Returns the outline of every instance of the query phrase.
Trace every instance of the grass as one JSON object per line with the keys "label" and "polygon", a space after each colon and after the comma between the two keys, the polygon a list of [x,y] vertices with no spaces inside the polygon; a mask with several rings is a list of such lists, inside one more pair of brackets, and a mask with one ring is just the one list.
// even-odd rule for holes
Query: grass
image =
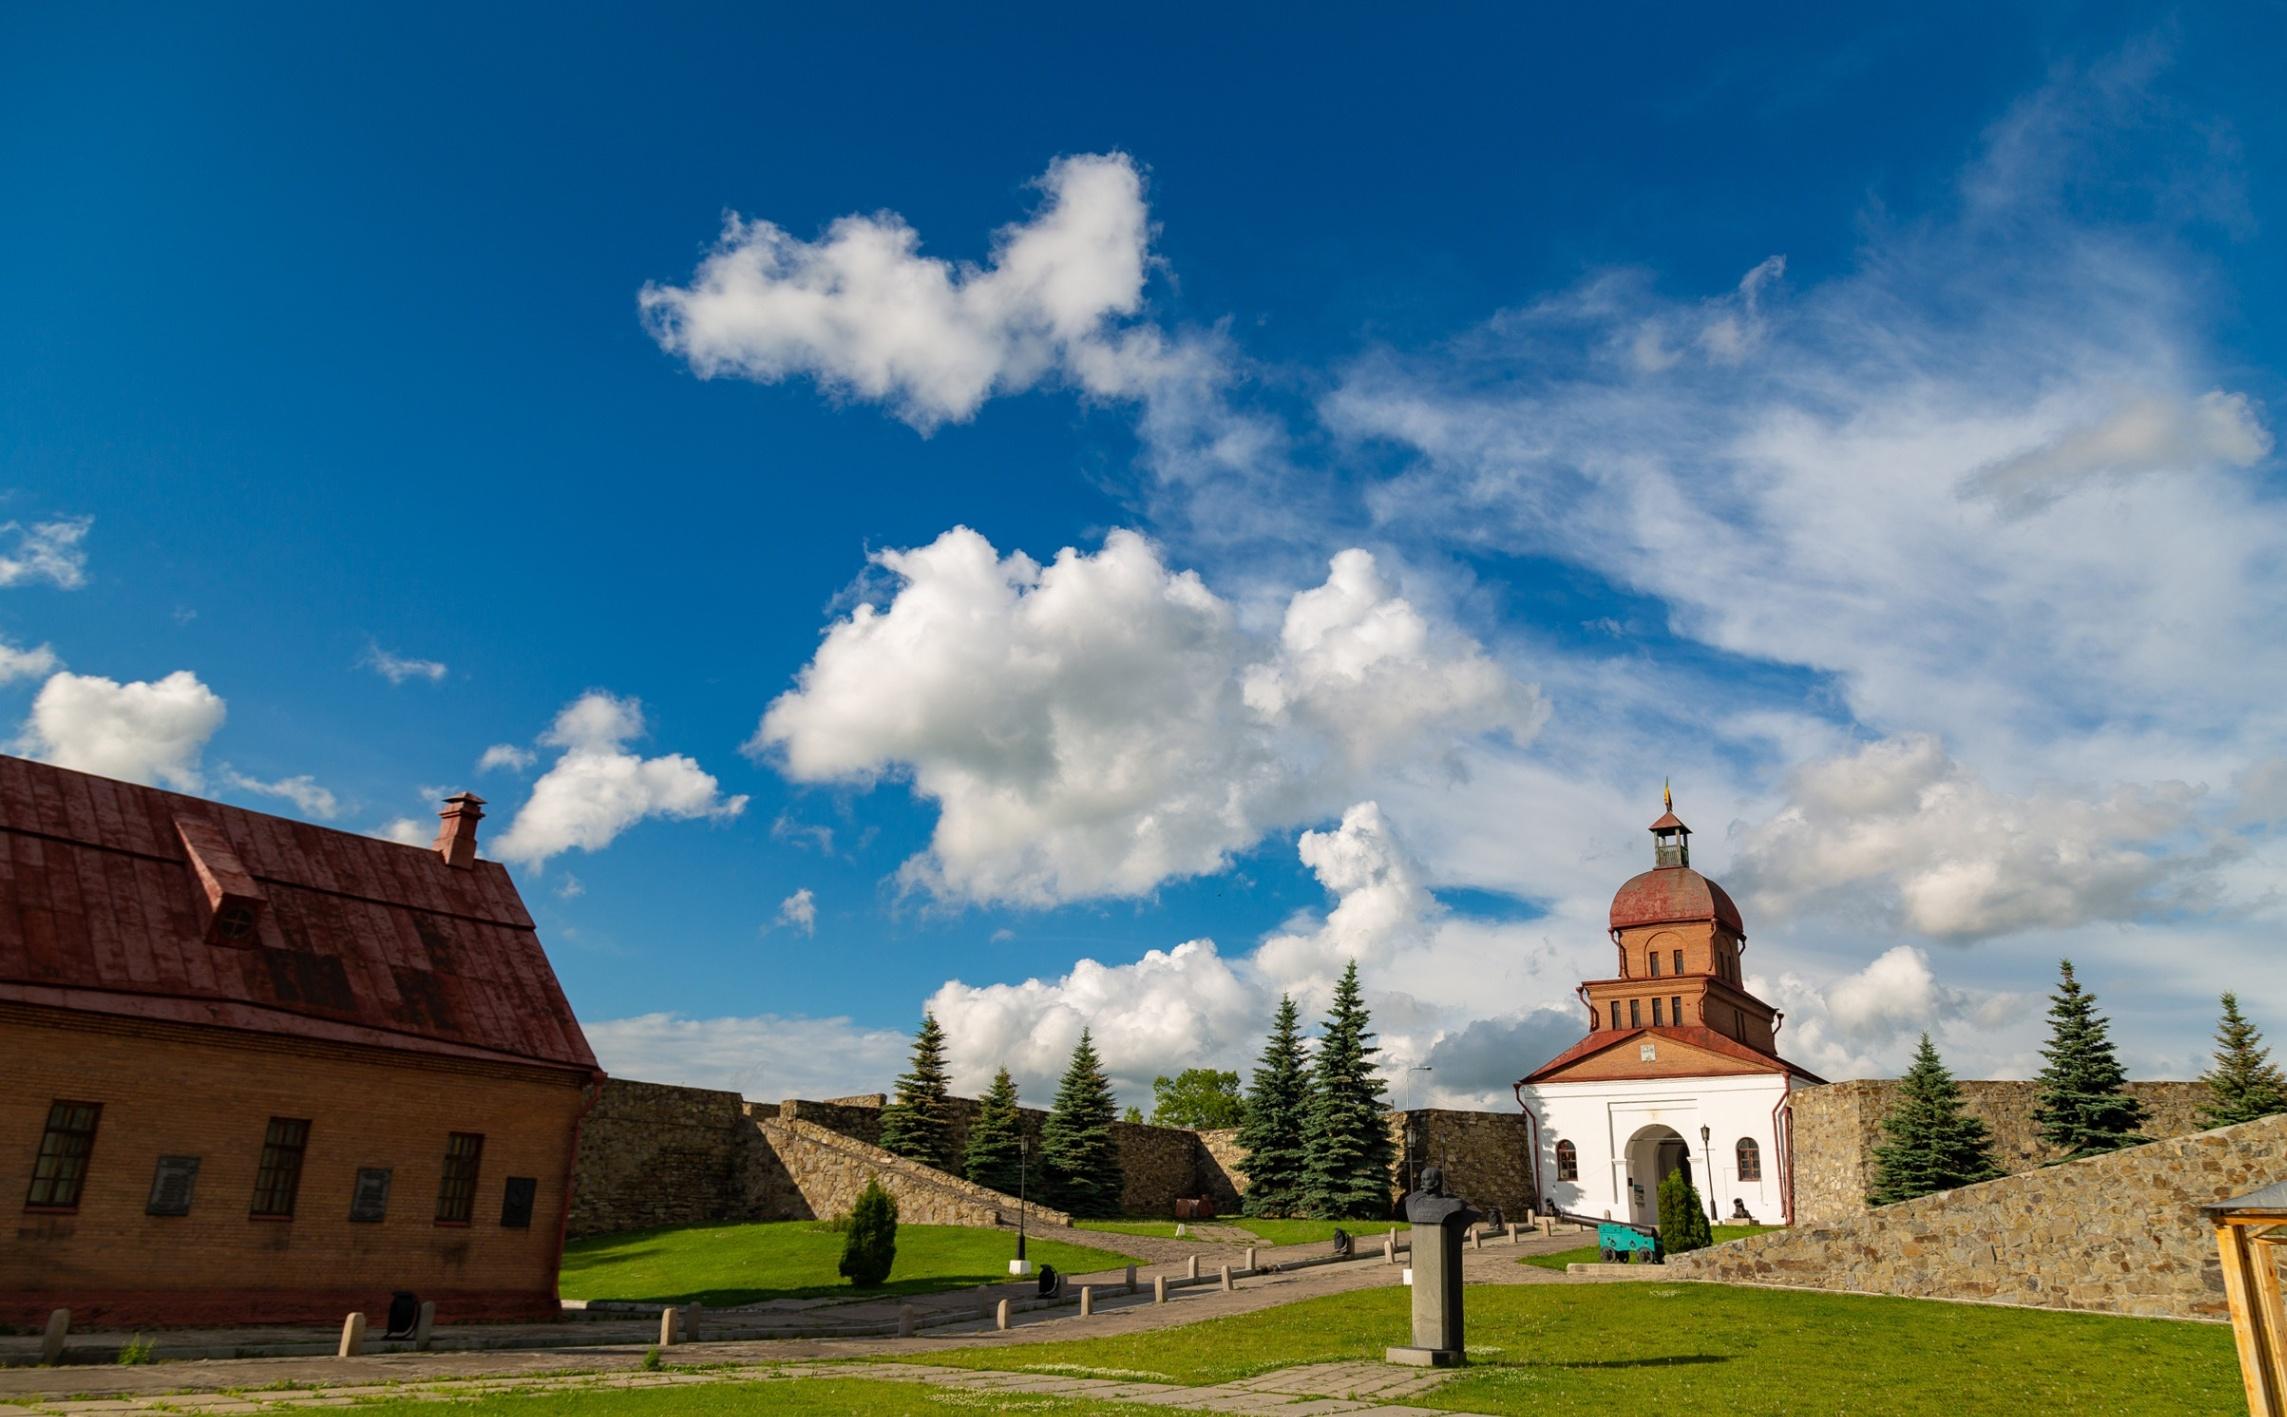
{"label": "grass", "polygon": [[[1663,1409],[1731,1414],[1842,1413],[1934,1417],[1966,1411],[2071,1411],[2077,1414],[2208,1414],[2238,1410],[2242,1399],[2231,1333],[2220,1325],[1730,1286],[1631,1284],[1475,1286],[1466,1291],[1472,1366],[1452,1382],[1408,1402],[1463,1412],[1516,1413],[1634,1409],[1655,1391]],[[1407,1341],[1409,1291],[1393,1286],[1324,1297],[1251,1314],[1124,1337],[929,1353],[929,1363],[1005,1370],[1113,1368],[1163,1381],[1210,1385],[1300,1363],[1381,1358],[1385,1347]]]}
{"label": "grass", "polygon": [[1178,1222],[1170,1220],[1142,1219],[1074,1219],[1075,1228],[1118,1234],[1169,1239],[1178,1238],[1175,1233]]}
{"label": "grass", "polygon": [[1166,1409],[1130,1404],[1065,1399],[1047,1395],[964,1392],[933,1389],[923,1385],[850,1379],[806,1379],[762,1382],[725,1382],[646,1390],[600,1389],[498,1394],[443,1403],[433,1397],[360,1402],[350,1409],[362,1417],[439,1417],[440,1412],[485,1417],[711,1417],[715,1414],[768,1414],[772,1417],[901,1417],[905,1414],[979,1411],[1037,1413],[1047,1417],[1163,1417]]}
{"label": "grass", "polygon": [[[1386,1232],[1393,1222],[1345,1221],[1302,1219],[1272,1219],[1231,1216],[1203,1222],[1184,1222],[1194,1233],[1200,1224],[1251,1234],[1267,1246],[1330,1243],[1335,1228],[1342,1228],[1361,1239]],[[1186,1238],[1176,1236],[1177,1221],[1148,1219],[1121,1219],[1117,1220],[1075,1220],[1075,1227],[1112,1233],[1171,1239]]]}
{"label": "grass", "polygon": [[[794,1221],[741,1225],[678,1227],[592,1237],[568,1243],[559,1286],[565,1298],[701,1303],[718,1308],[779,1298],[932,1292],[1007,1280],[1015,1239],[1009,1232],[957,1226],[900,1225],[897,1235],[897,1257],[886,1286],[859,1291],[836,1273],[844,1236],[817,1222]],[[1134,1258],[1111,1250],[1035,1239],[1028,1243],[1028,1259],[1069,1274],[1122,1267]]]}
{"label": "grass", "polygon": [[[1600,1258],[1597,1246],[1593,1242],[1581,1247],[1562,1251],[1525,1256],[1520,1262],[1542,1268],[1563,1272],[1569,1264],[1597,1262]],[[1718,1225],[1713,1228],[1713,1243],[1719,1244],[1766,1232],[1777,1227],[1749,1225]]]}

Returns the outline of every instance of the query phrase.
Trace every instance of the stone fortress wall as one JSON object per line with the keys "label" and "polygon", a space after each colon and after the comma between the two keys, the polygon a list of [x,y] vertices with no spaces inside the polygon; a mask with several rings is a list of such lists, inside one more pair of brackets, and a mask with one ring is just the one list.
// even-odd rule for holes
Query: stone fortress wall
{"label": "stone fortress wall", "polygon": [[[1018,1201],[879,1150],[883,1094],[765,1104],[745,1102],[737,1093],[612,1079],[582,1129],[569,1234],[575,1237],[632,1229],[695,1224],[830,1217],[847,1211],[869,1176],[877,1176],[899,1201],[902,1218],[913,1223],[1013,1224]],[[1515,1218],[1529,1213],[1533,1199],[1526,1125],[1521,1114],[1420,1109],[1390,1116],[1393,1145],[1402,1158],[1410,1124],[1416,1164],[1444,1166],[1454,1192]],[[1121,1122],[1113,1129],[1124,1175],[1123,1214],[1172,1217],[1176,1200],[1205,1195],[1222,1215],[1238,1213],[1246,1183],[1235,1128],[1205,1132]],[[979,1103],[955,1098],[954,1144],[962,1149]],[[1045,1111],[1024,1108],[1019,1119],[1036,1148]],[[1393,1201],[1409,1178],[1393,1176]]]}
{"label": "stone fortress wall", "polygon": [[[1865,1198],[1875,1179],[1875,1147],[1881,1143],[1881,1123],[1892,1105],[1899,1085],[1896,1080],[1854,1080],[1807,1088],[1791,1094],[1794,1170],[1794,1222],[1799,1225],[1823,1225],[1870,1212]],[[2038,1088],[2032,1081],[1961,1081],[1967,1110],[1986,1122],[1993,1132],[1999,1165],[2010,1174],[2042,1168],[2058,1154],[2040,1142],[2033,1118]],[[2186,1136],[2202,1129],[2197,1110],[2209,1099],[2206,1087],[2199,1082],[2130,1082],[2127,1090],[2145,1105],[2144,1134],[2156,1140]]]}
{"label": "stone fortress wall", "polygon": [[2016,1174],[1835,1220],[1796,1226],[1668,1259],[1665,1277],[1916,1297],[1972,1300],[2161,1317],[2223,1319],[2227,1313],[2217,1245],[2199,1207],[2255,1190],[2287,1174],[2287,1114]]}

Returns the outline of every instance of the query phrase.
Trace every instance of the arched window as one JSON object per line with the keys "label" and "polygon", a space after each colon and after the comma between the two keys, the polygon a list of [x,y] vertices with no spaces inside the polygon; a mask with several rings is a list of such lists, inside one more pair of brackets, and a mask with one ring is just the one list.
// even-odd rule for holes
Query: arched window
{"label": "arched window", "polygon": [[1660,955],[1656,949],[1648,953],[1649,972],[1652,977],[1658,977],[1661,972],[1661,964]]}
{"label": "arched window", "polygon": [[1555,1151],[1556,1161],[1556,1179],[1561,1182],[1576,1182],[1578,1178],[1577,1151],[1575,1145],[1568,1140],[1561,1140],[1556,1143]]}
{"label": "arched window", "polygon": [[1752,1138],[1742,1138],[1736,1143],[1737,1177],[1741,1182],[1759,1182],[1762,1178],[1759,1144]]}

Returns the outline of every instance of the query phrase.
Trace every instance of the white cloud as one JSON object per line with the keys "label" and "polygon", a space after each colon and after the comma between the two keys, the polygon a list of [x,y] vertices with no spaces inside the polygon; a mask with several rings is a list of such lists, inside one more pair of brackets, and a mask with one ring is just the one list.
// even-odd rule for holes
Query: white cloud
{"label": "white cloud", "polygon": [[40,690],[14,747],[24,754],[73,769],[191,792],[201,787],[200,759],[206,744],[225,721],[225,701],[188,670],[179,670],[153,682],[127,682],[63,672],[52,675]]}
{"label": "white cloud", "polygon": [[437,661],[399,655],[383,649],[376,643],[370,643],[360,663],[386,678],[394,685],[399,685],[410,679],[425,679],[431,682],[441,682],[449,672],[447,664]]}
{"label": "white cloud", "polygon": [[1743,838],[1743,879],[1757,905],[1776,912],[1837,894],[1861,902],[1870,883],[1894,890],[1905,924],[1933,939],[1967,939],[2094,920],[2131,920],[2179,906],[2216,855],[2168,849],[2192,824],[2201,793],[2181,782],[2117,787],[2097,798],[2048,787],[2020,797],[1999,793],[1950,757],[1930,734],[1906,734],[1801,766],[1792,776],[1789,805]]}
{"label": "white cloud", "polygon": [[427,848],[433,845],[437,834],[437,827],[409,817],[401,817],[392,820],[367,834],[403,845]]}
{"label": "white cloud", "polygon": [[[1298,916],[1248,955],[1228,959],[1209,939],[1194,940],[1117,965],[1082,958],[1063,977],[979,986],[949,980],[927,1003],[945,1028],[956,1085],[979,1088],[1004,1064],[1034,1096],[1052,1086],[1085,1026],[1123,1097],[1147,1097],[1151,1077],[1195,1065],[1247,1069],[1258,1050],[1280,994],[1291,994],[1314,1025],[1343,966],[1356,959],[1393,1092],[1410,1064],[1430,1062],[1446,1048],[1448,1075],[1415,1079],[1415,1102],[1480,1105],[1505,1094],[1506,1084],[1584,1033],[1577,1008],[1530,1009],[1568,996],[1573,980],[1536,980],[1525,963],[1540,951],[1533,928],[1455,917],[1423,886],[1420,869],[1373,802],[1351,806],[1335,829],[1303,833],[1297,851],[1335,902],[1323,916]],[[1488,992],[1528,1011],[1513,1040],[1522,1052],[1505,1065],[1487,1064],[1482,1032],[1468,1044],[1447,1044],[1484,1012]]]}
{"label": "white cloud", "polygon": [[223,781],[232,788],[262,796],[277,798],[289,802],[305,815],[328,820],[338,815],[341,806],[332,792],[321,785],[308,773],[265,782],[224,766],[221,774]]}
{"label": "white cloud", "polygon": [[803,782],[864,781],[901,773],[941,810],[929,851],[906,865],[906,880],[949,898],[1040,904],[1091,896],[1141,894],[1165,879],[1214,871],[1269,829],[1320,814],[1353,790],[1364,768],[1391,771],[1487,731],[1528,739],[1540,723],[1538,695],[1509,678],[1465,635],[1431,626],[1359,550],[1336,556],[1326,584],[1291,598],[1279,641],[1266,643],[1193,573],[1170,570],[1142,536],[1116,530],[1093,555],[1066,548],[1045,568],[1019,552],[1002,559],[979,534],[957,527],[928,546],[874,557],[901,582],[886,608],[863,604],[832,628],[795,687],[768,708],[749,751],[775,751],[788,775]]}
{"label": "white cloud", "polygon": [[501,859],[535,867],[566,850],[599,851],[636,822],[652,817],[725,820],[742,813],[748,799],[743,795],[723,797],[717,781],[689,757],[675,754],[643,759],[624,745],[645,732],[640,701],[591,690],[562,710],[540,743],[563,751],[534,785],[532,793],[492,850]]}
{"label": "white cloud", "polygon": [[555,888],[555,893],[559,899],[570,900],[584,895],[585,887],[578,877],[566,872]]}
{"label": "white cloud", "polygon": [[0,588],[42,582],[67,590],[84,586],[87,554],[82,544],[93,523],[91,516],[76,516],[29,524],[12,521],[0,523],[0,536],[13,536],[13,545],[0,553]]}
{"label": "white cloud", "polygon": [[1940,983],[1924,950],[1899,944],[1851,974],[1815,981],[1788,971],[1774,981],[1753,975],[1746,981],[1750,991],[1778,1006],[1785,1015],[1780,1040],[1781,1053],[1832,1081],[1853,1077],[1896,1075],[1907,1063],[1921,1032],[1934,1035],[1959,1076],[2009,1075],[2011,1053],[2018,1073],[2035,1033],[2038,1014],[2019,995],[1953,987]]}
{"label": "white cloud", "polygon": [[1970,474],[1963,484],[1965,492],[1994,499],[2015,511],[2033,512],[2101,478],[2120,479],[2202,466],[2251,467],[2272,451],[2272,438],[2247,395],[2218,391],[2187,399],[2131,394],[2119,406],[2100,410],[2090,422],[2057,433],[2039,445]]}
{"label": "white cloud", "polygon": [[656,1013],[621,1019],[583,1020],[582,1028],[604,1069],[615,1077],[728,1090],[761,1102],[793,1097],[819,1098],[849,1094],[859,1082],[883,1090],[901,1069],[912,1039],[901,1031],[859,1027],[846,1018],[810,1018],[767,1015],[700,1019],[669,1013]]}
{"label": "white cloud", "polygon": [[527,749],[511,744],[494,744],[485,749],[477,763],[478,772],[501,770],[521,772],[530,768],[537,760],[537,754]]}
{"label": "white cloud", "polygon": [[816,910],[814,894],[809,887],[799,889],[780,903],[776,919],[778,924],[792,927],[807,936],[815,934]]}
{"label": "white cloud", "polygon": [[920,235],[892,213],[842,217],[816,242],[802,241],[767,221],[728,217],[721,238],[686,287],[647,284],[638,298],[647,326],[663,348],[684,358],[701,377],[732,375],[769,383],[805,373],[833,391],[889,404],[918,429],[968,419],[994,393],[1019,391],[1067,372],[1079,346],[1099,347],[1108,319],[1135,313],[1140,305],[1150,232],[1139,172],[1123,154],[1060,158],[1039,181],[1045,203],[1035,215],[997,233],[990,261],[982,268],[920,255]]}
{"label": "white cloud", "polygon": [[0,685],[23,679],[45,677],[61,667],[61,661],[50,645],[45,644],[29,649],[19,649],[0,641]]}

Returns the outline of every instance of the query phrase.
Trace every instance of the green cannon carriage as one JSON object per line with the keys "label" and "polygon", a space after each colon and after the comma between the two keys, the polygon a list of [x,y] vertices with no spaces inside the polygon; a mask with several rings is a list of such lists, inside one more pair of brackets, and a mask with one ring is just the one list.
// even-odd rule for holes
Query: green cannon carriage
{"label": "green cannon carriage", "polygon": [[1597,1227],[1599,1257],[1605,1263],[1633,1263],[1635,1254],[1646,1255],[1651,1263],[1664,1264],[1664,1250],[1656,1227],[1623,1222],[1603,1221]]}

